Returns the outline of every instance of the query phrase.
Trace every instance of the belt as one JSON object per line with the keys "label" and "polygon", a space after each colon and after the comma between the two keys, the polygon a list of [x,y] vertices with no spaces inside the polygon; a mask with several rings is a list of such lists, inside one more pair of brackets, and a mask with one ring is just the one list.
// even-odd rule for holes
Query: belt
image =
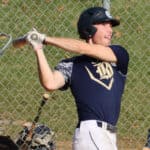
{"label": "belt", "polygon": [[[96,121],[98,127],[100,127],[111,132],[112,133],[116,133],[117,131],[117,127],[105,122],[101,121]],[[77,125],[77,128],[80,128],[80,121]]]}

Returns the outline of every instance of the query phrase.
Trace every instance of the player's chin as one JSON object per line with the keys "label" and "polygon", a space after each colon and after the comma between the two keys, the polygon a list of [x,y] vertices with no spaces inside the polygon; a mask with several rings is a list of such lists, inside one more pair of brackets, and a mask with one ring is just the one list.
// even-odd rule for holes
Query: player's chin
{"label": "player's chin", "polygon": [[106,45],[111,45],[111,41],[112,39],[111,38],[107,38],[106,43],[108,44]]}
{"label": "player's chin", "polygon": [[104,46],[108,46],[111,45],[111,40],[105,40],[103,43]]}

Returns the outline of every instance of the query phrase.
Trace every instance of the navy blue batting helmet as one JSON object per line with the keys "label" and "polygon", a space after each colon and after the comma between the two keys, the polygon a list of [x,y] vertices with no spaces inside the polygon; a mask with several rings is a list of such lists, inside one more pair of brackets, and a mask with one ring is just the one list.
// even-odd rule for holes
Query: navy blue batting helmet
{"label": "navy blue batting helmet", "polygon": [[90,8],[89,8],[82,12],[79,18],[77,25],[78,29],[78,33],[79,33],[81,39],[85,39],[86,40],[92,37],[96,33],[97,29],[93,26],[91,25],[98,24],[106,22],[111,22],[111,23],[113,27],[119,25],[120,23],[120,21],[112,17],[109,12],[105,8],[101,7],[92,7]]}

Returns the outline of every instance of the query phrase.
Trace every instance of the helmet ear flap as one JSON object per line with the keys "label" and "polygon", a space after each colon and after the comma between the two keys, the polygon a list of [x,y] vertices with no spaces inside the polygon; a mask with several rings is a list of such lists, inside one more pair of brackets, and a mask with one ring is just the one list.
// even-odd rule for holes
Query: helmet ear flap
{"label": "helmet ear flap", "polygon": [[82,39],[88,40],[89,38],[93,37],[97,30],[94,26],[90,25],[91,26],[84,27],[84,29],[79,29],[80,37]]}
{"label": "helmet ear flap", "polygon": [[95,13],[96,12],[92,10],[94,9],[90,10],[92,9],[88,9],[84,11],[83,11],[80,16],[77,24],[78,28],[78,32],[80,36],[81,39],[85,39],[86,41],[90,38],[93,37],[97,30],[93,25],[93,17]]}
{"label": "helmet ear flap", "polygon": [[91,25],[90,28],[87,28],[87,31],[89,35],[88,34],[88,38],[89,38],[93,37],[97,30],[94,26]]}

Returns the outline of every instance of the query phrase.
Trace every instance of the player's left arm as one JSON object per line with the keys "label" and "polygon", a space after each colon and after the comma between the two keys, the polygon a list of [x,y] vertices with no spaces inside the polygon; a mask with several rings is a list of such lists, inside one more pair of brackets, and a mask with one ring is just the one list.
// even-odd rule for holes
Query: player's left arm
{"label": "player's left arm", "polygon": [[110,47],[103,46],[99,44],[87,43],[85,41],[69,38],[52,37],[46,37],[44,42],[47,44],[55,46],[63,49],[67,51],[80,54],[84,54],[101,60],[112,62],[117,62],[117,58],[116,55],[115,55]]}
{"label": "player's left arm", "polygon": [[[47,36],[38,32],[36,29],[33,30],[27,33],[27,38],[30,44],[32,41],[32,45],[36,44],[38,42],[44,42],[42,43],[47,44],[55,46],[63,49],[67,51],[76,53],[81,54],[87,55],[101,60],[111,62],[117,62],[117,58],[110,47],[101,45],[99,44],[94,44],[92,41],[92,39],[89,39],[88,43],[84,41],[70,38],[57,37],[53,37]],[[36,38],[35,43],[33,39],[32,40],[33,35],[36,35]]]}

